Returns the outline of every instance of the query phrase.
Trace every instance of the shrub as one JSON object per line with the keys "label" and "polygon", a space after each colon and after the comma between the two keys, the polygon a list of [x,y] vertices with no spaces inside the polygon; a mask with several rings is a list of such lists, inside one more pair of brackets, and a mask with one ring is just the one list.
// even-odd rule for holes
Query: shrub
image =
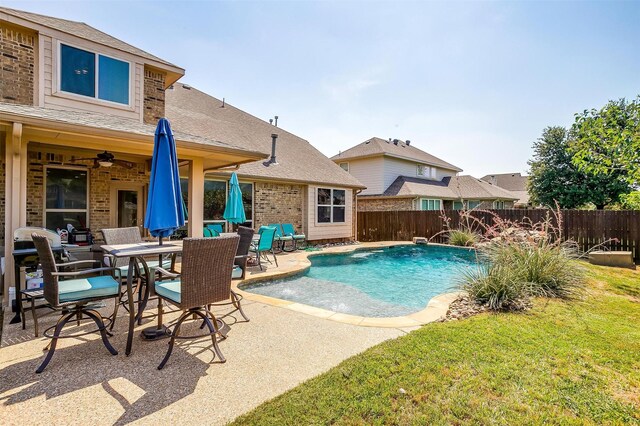
{"label": "shrub", "polygon": [[528,282],[521,280],[519,274],[513,269],[501,264],[489,264],[485,263],[464,272],[461,289],[465,291],[477,302],[481,304],[486,305],[489,309],[498,311],[509,310],[520,310],[526,307],[531,296],[536,293],[536,288]]}
{"label": "shrub", "polygon": [[456,246],[461,246],[466,247],[473,246],[478,240],[478,234],[470,230],[459,229],[449,230],[449,244]]}
{"label": "shrub", "polygon": [[554,212],[556,216],[537,223],[526,222],[514,223],[494,216],[492,225],[480,224],[485,231],[476,247],[481,266],[473,271],[464,273],[460,288],[468,292],[470,297],[494,310],[514,310],[523,308],[529,298],[539,296],[562,298],[571,298],[577,295],[584,286],[584,270],[576,260],[579,256],[576,244],[569,240],[563,240],[560,233],[562,217],[559,212]]}

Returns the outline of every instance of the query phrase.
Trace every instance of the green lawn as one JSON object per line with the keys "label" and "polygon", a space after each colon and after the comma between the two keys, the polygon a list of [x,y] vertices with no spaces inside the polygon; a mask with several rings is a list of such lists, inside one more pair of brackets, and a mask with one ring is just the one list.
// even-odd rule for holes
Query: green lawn
{"label": "green lawn", "polygon": [[640,424],[640,272],[590,266],[588,291],[583,300],[567,303],[559,301],[537,301],[533,309],[525,314],[484,314],[463,321],[431,324],[400,338],[376,346],[263,405],[236,420],[235,424],[425,424]]}

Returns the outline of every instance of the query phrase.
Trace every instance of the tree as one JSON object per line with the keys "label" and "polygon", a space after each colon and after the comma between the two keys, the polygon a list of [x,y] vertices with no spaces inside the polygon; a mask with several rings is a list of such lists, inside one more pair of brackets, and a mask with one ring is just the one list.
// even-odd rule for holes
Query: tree
{"label": "tree", "polygon": [[640,96],[629,103],[623,98],[617,101],[610,101],[600,110],[586,110],[576,115],[576,119],[572,129],[572,146],[573,160],[580,170],[590,173],[615,177],[620,176],[624,177],[629,184],[637,187],[640,183]]}
{"label": "tree", "polygon": [[599,210],[611,203],[617,202],[621,194],[630,192],[630,186],[616,174],[608,175],[591,173],[580,170],[577,165],[573,163],[573,154],[569,149],[571,143],[567,130],[563,127],[556,126],[544,129],[542,135],[534,144],[534,158],[529,161],[530,173],[528,187],[531,199],[534,204],[539,204],[550,207],[555,207],[556,201],[561,208],[577,208],[592,202]]}

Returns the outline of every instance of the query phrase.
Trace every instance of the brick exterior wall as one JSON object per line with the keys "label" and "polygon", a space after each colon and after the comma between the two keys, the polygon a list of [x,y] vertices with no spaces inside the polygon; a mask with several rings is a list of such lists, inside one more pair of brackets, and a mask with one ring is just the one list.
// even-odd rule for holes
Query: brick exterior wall
{"label": "brick exterior wall", "polygon": [[360,197],[358,200],[358,211],[395,211],[414,210],[413,199],[409,198],[398,198],[376,199],[369,199]]}
{"label": "brick exterior wall", "polygon": [[274,183],[256,182],[254,185],[254,226],[256,230],[262,225],[266,225],[270,223],[292,223],[299,233],[303,228],[303,210],[305,186],[299,185]]}
{"label": "brick exterior wall", "polygon": [[35,48],[38,36],[32,32],[8,25],[0,22],[0,101],[10,103],[33,105],[35,77]]}
{"label": "brick exterior wall", "polygon": [[150,124],[156,124],[159,119],[165,116],[165,74],[145,67],[144,72],[144,85],[143,122]]}
{"label": "brick exterior wall", "polygon": [[[145,170],[145,164],[141,163],[131,169],[115,166],[108,168],[89,169],[89,225],[95,235],[98,230],[110,226],[111,215],[110,211],[111,203],[111,184],[116,181],[127,182],[148,182],[149,176]],[[44,202],[44,165],[52,165],[83,165],[90,166],[94,164],[90,161],[70,163],[71,155],[38,151],[29,151],[27,183],[27,226],[43,226]]]}

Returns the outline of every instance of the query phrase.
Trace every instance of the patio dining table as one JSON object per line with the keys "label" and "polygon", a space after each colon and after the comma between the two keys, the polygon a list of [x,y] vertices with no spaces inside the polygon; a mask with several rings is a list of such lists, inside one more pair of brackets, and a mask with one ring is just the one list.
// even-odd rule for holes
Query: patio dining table
{"label": "patio dining table", "polygon": [[110,245],[104,245],[100,248],[107,254],[120,259],[129,258],[129,264],[126,283],[126,290],[128,299],[129,317],[129,323],[127,343],[125,352],[127,356],[131,354],[132,348],[133,334],[137,317],[142,314],[144,307],[144,303],[139,303],[139,312],[136,312],[135,305],[133,298],[133,291],[134,271],[136,267],[136,262],[146,265],[145,257],[157,255],[160,259],[160,265],[162,268],[162,255],[177,254],[182,252],[182,241],[164,241],[162,245],[157,242],[147,242],[130,244]]}

